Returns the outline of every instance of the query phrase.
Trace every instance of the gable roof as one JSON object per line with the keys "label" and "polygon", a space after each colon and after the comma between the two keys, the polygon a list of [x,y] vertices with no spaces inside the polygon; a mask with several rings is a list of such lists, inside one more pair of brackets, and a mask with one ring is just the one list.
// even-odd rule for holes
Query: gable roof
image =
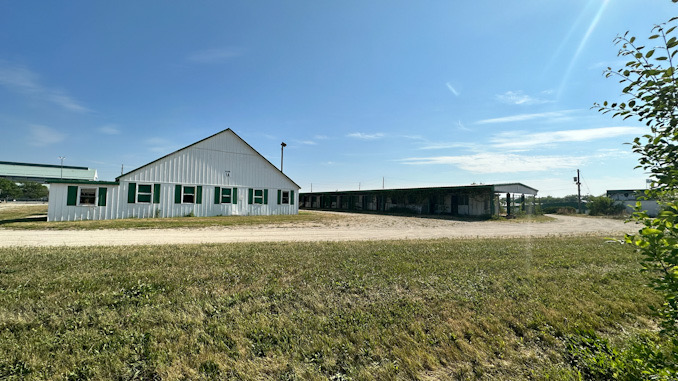
{"label": "gable roof", "polygon": [[238,139],[248,147],[254,151],[259,157],[267,163],[288,180],[300,189],[302,188],[295,182],[276,167],[267,159],[256,150],[248,143],[229,128],[223,130],[194,143],[161,157],[140,167],[134,169],[115,178],[116,183],[121,178],[139,170],[149,166],[157,162],[177,153],[190,148],[209,139],[226,132],[230,132]]}

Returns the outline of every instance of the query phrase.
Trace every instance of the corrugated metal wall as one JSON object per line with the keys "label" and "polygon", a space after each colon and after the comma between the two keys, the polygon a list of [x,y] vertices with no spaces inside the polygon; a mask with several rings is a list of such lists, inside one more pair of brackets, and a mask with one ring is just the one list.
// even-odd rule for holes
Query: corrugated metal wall
{"label": "corrugated metal wall", "polygon": [[[103,187],[107,188],[107,199],[106,206],[68,206],[66,202],[69,184],[51,184],[48,211],[48,221],[59,221],[95,219],[170,217],[179,217],[191,214],[198,216],[297,214],[299,188],[276,168],[229,130],[221,133],[188,148],[177,152],[119,178],[120,185],[98,185],[70,184],[74,186],[95,188]],[[139,184],[160,184],[159,203],[128,203],[128,195],[130,183]],[[175,203],[175,185],[202,187],[202,203]],[[215,204],[215,187],[238,188],[237,203]],[[268,189],[268,204],[248,204],[248,192],[249,188],[260,189]],[[277,205],[277,190],[294,191],[293,205]]]}

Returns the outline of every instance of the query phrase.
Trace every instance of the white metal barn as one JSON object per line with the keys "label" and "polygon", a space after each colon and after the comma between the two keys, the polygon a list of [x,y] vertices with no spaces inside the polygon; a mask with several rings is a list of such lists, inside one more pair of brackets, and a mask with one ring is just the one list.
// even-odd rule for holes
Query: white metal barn
{"label": "white metal barn", "polygon": [[299,186],[249,145],[230,129],[227,129],[122,175],[112,181],[51,180],[48,210],[48,221],[97,220],[104,219],[196,216],[297,214]]}

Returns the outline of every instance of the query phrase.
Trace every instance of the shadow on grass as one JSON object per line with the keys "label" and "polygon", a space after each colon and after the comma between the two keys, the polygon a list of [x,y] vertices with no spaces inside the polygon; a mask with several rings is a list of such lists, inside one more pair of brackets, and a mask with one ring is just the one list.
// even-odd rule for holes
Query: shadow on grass
{"label": "shadow on grass", "polygon": [[39,215],[41,216],[32,216],[20,218],[1,220],[0,221],[0,226],[3,225],[12,223],[31,222],[46,222],[47,220],[47,216],[43,215]]}

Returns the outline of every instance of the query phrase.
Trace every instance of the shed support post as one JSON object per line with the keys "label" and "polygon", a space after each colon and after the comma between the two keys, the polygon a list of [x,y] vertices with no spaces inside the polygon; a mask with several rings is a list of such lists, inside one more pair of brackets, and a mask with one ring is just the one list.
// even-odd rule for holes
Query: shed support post
{"label": "shed support post", "polygon": [[511,215],[511,194],[507,192],[506,197],[507,211],[507,215]]}

